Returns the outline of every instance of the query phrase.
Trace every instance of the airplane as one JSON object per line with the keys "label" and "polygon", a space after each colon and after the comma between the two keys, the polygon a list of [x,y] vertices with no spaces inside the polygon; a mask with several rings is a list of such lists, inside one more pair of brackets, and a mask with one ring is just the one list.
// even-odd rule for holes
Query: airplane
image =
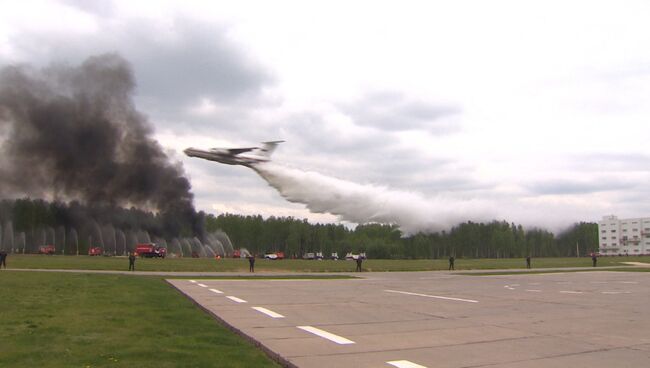
{"label": "airplane", "polygon": [[213,148],[209,150],[203,150],[195,148],[188,148],[183,151],[188,157],[195,157],[230,165],[241,165],[251,167],[256,164],[270,161],[270,156],[278,145],[284,141],[276,141],[262,142],[261,147],[233,148]]}

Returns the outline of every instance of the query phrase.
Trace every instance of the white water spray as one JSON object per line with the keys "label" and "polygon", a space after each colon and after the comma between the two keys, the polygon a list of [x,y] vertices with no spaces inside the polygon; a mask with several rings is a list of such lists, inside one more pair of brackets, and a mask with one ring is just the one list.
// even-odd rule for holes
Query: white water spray
{"label": "white water spray", "polygon": [[447,229],[456,224],[467,221],[478,221],[490,218],[487,203],[477,200],[460,201],[438,196],[426,198],[416,193],[389,189],[381,186],[356,183],[331,177],[312,171],[305,171],[267,162],[251,167],[285,198],[292,202],[305,204],[310,211],[316,213],[328,213],[336,215],[342,220],[354,223],[377,223],[398,225],[405,234],[411,234],[419,232],[429,232]]}

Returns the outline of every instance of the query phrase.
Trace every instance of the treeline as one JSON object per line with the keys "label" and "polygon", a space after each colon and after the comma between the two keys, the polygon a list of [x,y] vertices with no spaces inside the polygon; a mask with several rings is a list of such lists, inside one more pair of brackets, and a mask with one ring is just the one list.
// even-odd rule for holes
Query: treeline
{"label": "treeline", "polygon": [[227,214],[216,216],[201,212],[190,214],[162,214],[135,208],[126,209],[114,206],[92,206],[73,201],[69,203],[26,198],[0,201],[0,247],[35,252],[40,245],[55,244],[58,252],[67,254],[86,253],[89,246],[102,246],[111,254],[123,254],[139,242],[153,241],[165,244],[173,239],[190,239],[187,253],[202,251],[198,244],[210,244],[209,234],[222,230],[229,236],[234,248],[245,248],[254,253],[282,251],[289,257],[300,257],[309,252],[322,252],[327,257],[335,251],[340,257],[349,252],[366,252],[369,258],[398,259],[443,258],[453,255],[457,257],[488,258],[567,256],[583,255],[598,249],[597,223],[580,223],[557,235],[546,230],[534,228],[526,229],[522,226],[502,221],[483,223],[467,222],[442,232],[404,236],[396,226],[373,224],[360,225],[353,229],[339,224],[314,224],[290,217],[272,217],[265,219],[260,216],[246,216]]}
{"label": "treeline", "polygon": [[336,251],[340,257],[348,252],[365,252],[371,258],[403,258],[407,259],[430,258],[445,258],[449,256],[479,258],[502,258],[531,256],[538,257],[575,256],[577,251],[581,256],[598,249],[597,224],[581,222],[556,235],[549,231],[537,228],[525,229],[520,225],[503,221],[494,221],[487,223],[477,223],[469,222],[461,224],[448,231],[426,234],[422,233],[405,237],[396,226],[375,224],[359,225],[354,230],[338,224],[311,224],[306,221],[288,217],[272,217],[265,219],[260,216],[246,216],[227,214],[218,216],[206,215],[206,230],[211,231],[221,229],[228,234],[235,248],[243,247],[254,253],[282,251],[289,257],[299,257],[308,252],[322,252],[326,257]]}

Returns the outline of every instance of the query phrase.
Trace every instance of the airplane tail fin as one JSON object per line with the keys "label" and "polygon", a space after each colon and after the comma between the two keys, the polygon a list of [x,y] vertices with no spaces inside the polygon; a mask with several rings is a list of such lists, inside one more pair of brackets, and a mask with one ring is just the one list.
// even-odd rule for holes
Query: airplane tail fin
{"label": "airplane tail fin", "polygon": [[262,156],[269,158],[276,148],[278,144],[284,142],[283,140],[278,140],[280,141],[276,141],[262,142],[262,145],[259,150],[259,154]]}

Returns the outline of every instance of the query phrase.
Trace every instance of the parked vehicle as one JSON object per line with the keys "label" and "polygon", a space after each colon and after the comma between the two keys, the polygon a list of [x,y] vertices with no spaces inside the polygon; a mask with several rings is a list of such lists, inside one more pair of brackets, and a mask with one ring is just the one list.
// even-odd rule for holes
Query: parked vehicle
{"label": "parked vehicle", "polygon": [[165,258],[166,254],[166,248],[160,247],[153,243],[141,243],[136,245],[135,253],[137,256],[149,258],[157,257],[161,258]]}
{"label": "parked vehicle", "polygon": [[90,249],[89,247],[88,254],[90,256],[101,256],[103,253],[103,249],[100,247],[91,247]]}
{"label": "parked vehicle", "polygon": [[269,253],[264,255],[265,260],[266,259],[275,260],[280,260],[285,258],[285,256],[284,252],[277,252],[273,253]]}
{"label": "parked vehicle", "polygon": [[39,249],[38,253],[41,254],[46,254],[51,255],[55,253],[55,246],[53,245],[42,245],[44,246],[40,246]]}
{"label": "parked vehicle", "polygon": [[346,255],[345,259],[348,260],[357,260],[358,258],[365,259],[367,258],[365,252],[362,252],[358,254],[354,254],[350,252],[349,251]]}

